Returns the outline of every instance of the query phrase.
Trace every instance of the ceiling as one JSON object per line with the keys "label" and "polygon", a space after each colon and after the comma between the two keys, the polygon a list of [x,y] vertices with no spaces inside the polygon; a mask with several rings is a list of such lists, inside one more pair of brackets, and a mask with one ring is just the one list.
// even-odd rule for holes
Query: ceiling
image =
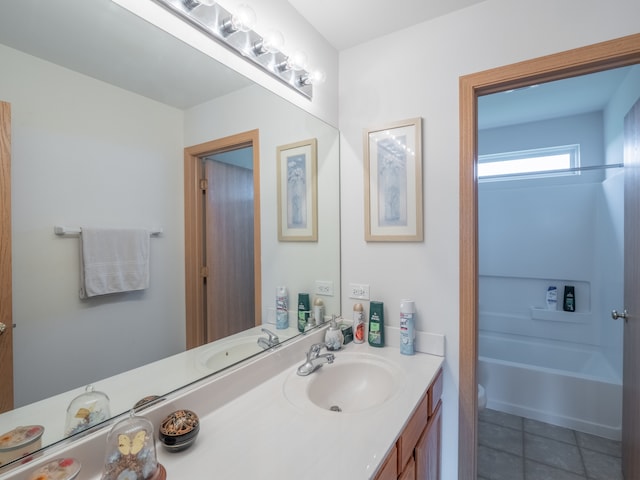
{"label": "ceiling", "polygon": [[478,128],[483,129],[499,127],[507,125],[524,123],[603,110],[632,67],[624,67],[615,69],[547,83],[515,90],[502,92],[478,98]]}
{"label": "ceiling", "polygon": [[388,34],[484,1],[484,0],[323,0],[288,0],[291,5],[331,44],[339,51]]}

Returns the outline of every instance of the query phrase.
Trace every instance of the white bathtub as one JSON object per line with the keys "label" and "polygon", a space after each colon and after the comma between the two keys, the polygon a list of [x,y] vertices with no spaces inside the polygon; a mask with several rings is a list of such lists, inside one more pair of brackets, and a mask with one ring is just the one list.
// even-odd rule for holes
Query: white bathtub
{"label": "white bathtub", "polygon": [[525,339],[521,337],[481,332],[479,336],[479,352],[478,375],[479,383],[485,387],[489,408],[616,440],[621,438],[622,397],[622,382],[620,376],[611,366],[603,354],[595,348],[562,342],[551,342]]}

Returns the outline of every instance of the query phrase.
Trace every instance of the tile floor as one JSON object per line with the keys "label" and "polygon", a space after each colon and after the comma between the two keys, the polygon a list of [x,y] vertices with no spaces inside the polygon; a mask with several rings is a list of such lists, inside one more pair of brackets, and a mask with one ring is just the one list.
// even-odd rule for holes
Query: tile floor
{"label": "tile floor", "polygon": [[486,409],[479,413],[478,446],[478,480],[623,480],[621,469],[621,446],[619,442],[492,410]]}

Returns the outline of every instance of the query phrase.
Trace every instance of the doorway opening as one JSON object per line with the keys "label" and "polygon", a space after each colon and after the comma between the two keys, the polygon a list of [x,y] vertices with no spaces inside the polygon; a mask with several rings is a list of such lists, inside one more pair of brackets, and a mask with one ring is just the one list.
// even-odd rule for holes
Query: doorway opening
{"label": "doorway opening", "polygon": [[261,324],[261,275],[259,138],[258,129],[185,148],[185,257],[186,291],[186,326],[187,348],[193,348]]}
{"label": "doorway opening", "polygon": [[479,306],[478,301],[478,209],[477,199],[478,189],[477,180],[478,136],[477,129],[478,97],[489,94],[600,71],[640,63],[640,34],[606,42],[462,77],[460,82],[460,347],[459,436],[459,479],[476,479],[477,461],[478,379],[477,375]]}
{"label": "doorway opening", "polygon": [[[478,478],[529,478],[543,473],[551,478],[573,475],[620,477],[622,398],[622,322],[613,322],[609,312],[623,303],[624,182],[622,132],[623,119],[629,107],[640,95],[640,66],[629,66],[480,97],[478,111],[478,190],[479,332],[478,385],[482,392],[478,429]],[[494,167],[490,175],[482,176],[483,161]]]}

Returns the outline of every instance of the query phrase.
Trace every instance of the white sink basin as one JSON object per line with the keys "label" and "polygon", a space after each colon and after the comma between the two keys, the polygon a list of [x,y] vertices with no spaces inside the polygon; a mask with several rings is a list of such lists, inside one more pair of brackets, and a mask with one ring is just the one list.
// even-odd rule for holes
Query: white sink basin
{"label": "white sink basin", "polygon": [[217,342],[198,356],[198,367],[206,371],[216,371],[234,364],[263,351],[257,342],[260,335],[251,335],[245,337],[221,342]]}
{"label": "white sink basin", "polygon": [[405,379],[403,371],[394,363],[371,354],[357,353],[337,352],[334,364],[326,364],[305,378],[296,374],[297,367],[286,379],[284,385],[284,395],[293,405],[306,409],[320,409],[326,411],[349,413],[356,413],[380,406],[392,399],[403,387]]}

